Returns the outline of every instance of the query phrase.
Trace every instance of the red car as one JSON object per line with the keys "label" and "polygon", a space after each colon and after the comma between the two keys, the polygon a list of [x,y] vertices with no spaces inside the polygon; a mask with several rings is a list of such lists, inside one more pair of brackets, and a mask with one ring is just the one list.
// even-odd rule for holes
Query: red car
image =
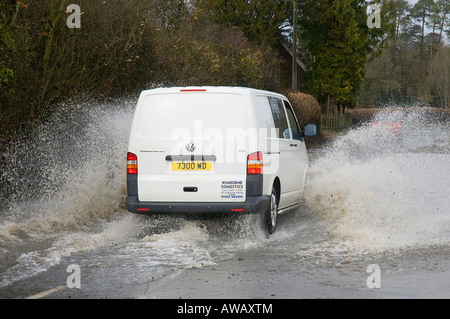
{"label": "red car", "polygon": [[375,114],[373,119],[372,128],[376,130],[376,135],[387,135],[385,134],[401,137],[402,131],[401,114],[397,112],[391,112],[383,111]]}

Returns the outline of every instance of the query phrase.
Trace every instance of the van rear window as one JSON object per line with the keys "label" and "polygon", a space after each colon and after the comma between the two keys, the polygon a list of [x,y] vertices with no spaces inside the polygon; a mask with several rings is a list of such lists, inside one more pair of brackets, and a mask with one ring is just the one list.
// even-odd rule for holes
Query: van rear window
{"label": "van rear window", "polygon": [[238,94],[210,93],[200,92],[202,93],[183,93],[161,94],[150,95],[145,98],[143,106],[139,115],[137,130],[138,134],[144,137],[153,138],[166,138],[171,136],[176,129],[180,132],[185,131],[193,136],[197,134],[203,135],[209,131],[212,135],[216,129],[225,134],[226,129],[246,129],[248,126],[248,120],[245,105],[245,100],[243,96]]}

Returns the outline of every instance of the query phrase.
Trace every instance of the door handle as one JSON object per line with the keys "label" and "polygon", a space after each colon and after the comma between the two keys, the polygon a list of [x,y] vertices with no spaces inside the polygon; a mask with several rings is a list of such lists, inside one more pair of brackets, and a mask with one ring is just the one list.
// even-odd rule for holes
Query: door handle
{"label": "door handle", "polygon": [[297,147],[297,144],[290,144],[291,147]]}

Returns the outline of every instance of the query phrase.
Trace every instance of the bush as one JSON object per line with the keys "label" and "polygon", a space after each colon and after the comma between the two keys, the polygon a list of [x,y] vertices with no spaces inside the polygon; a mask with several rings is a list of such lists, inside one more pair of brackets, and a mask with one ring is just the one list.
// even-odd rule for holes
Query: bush
{"label": "bush", "polygon": [[288,98],[291,103],[300,125],[303,129],[303,126],[310,123],[315,124],[319,127],[320,121],[321,112],[321,108],[319,104],[316,99],[312,96],[307,94],[301,93],[289,93]]}

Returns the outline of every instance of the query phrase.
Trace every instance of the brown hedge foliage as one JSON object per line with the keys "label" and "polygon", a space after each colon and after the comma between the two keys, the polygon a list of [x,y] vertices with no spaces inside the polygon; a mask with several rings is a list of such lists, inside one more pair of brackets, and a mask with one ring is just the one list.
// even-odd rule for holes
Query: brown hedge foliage
{"label": "brown hedge foliage", "polygon": [[289,93],[287,97],[291,103],[300,125],[302,127],[307,124],[311,123],[315,124],[319,127],[321,111],[321,107],[315,98],[311,95],[303,93]]}

